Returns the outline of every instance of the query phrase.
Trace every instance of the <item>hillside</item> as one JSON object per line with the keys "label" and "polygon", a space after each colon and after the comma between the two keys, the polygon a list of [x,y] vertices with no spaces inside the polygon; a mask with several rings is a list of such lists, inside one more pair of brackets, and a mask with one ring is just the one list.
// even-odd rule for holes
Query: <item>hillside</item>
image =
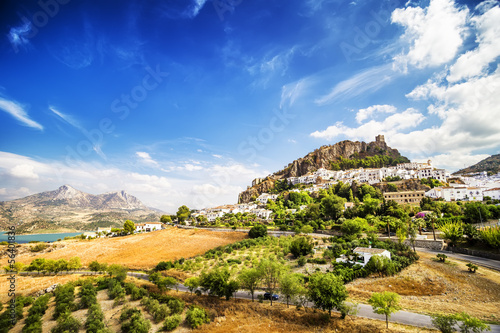
{"label": "hillside", "polygon": [[274,188],[275,181],[278,180],[291,177],[300,177],[321,168],[332,170],[344,170],[362,167],[365,168],[377,168],[395,165],[399,163],[406,163],[410,160],[401,155],[398,150],[388,146],[385,141],[384,136],[379,135],[374,142],[367,143],[358,141],[354,142],[346,140],[332,145],[323,146],[317,149],[303,157],[296,160],[283,169],[269,176],[240,194],[239,199],[239,203],[246,203],[250,201],[253,196],[258,196],[262,193],[265,193]]}
{"label": "hillside", "polygon": [[498,155],[493,155],[473,165],[455,172],[453,173],[454,175],[459,174],[476,173],[486,171],[486,172],[495,174],[499,172],[500,172],[500,154],[496,154]]}
{"label": "hillside", "polygon": [[0,202],[0,229],[5,229],[7,225],[14,223],[18,224],[17,233],[23,233],[37,231],[58,231],[81,230],[85,228],[94,229],[98,226],[120,226],[127,219],[131,219],[137,222],[142,221],[158,220],[160,212],[144,205],[140,200],[124,191],[113,192],[97,195],[89,194],[78,190],[68,185],[63,185],[56,190],[44,192],[11,201]]}

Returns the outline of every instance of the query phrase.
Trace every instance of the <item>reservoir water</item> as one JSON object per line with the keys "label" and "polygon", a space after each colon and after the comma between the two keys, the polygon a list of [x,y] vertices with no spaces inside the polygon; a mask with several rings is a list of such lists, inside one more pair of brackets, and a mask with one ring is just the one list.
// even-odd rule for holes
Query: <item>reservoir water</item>
{"label": "reservoir water", "polygon": [[[21,243],[28,243],[32,241],[53,242],[59,239],[63,240],[65,236],[66,237],[71,237],[81,235],[83,231],[79,232],[65,233],[41,234],[23,235],[15,235],[15,242],[20,244]],[[0,242],[4,241],[8,241],[8,236],[5,231],[0,233]]]}

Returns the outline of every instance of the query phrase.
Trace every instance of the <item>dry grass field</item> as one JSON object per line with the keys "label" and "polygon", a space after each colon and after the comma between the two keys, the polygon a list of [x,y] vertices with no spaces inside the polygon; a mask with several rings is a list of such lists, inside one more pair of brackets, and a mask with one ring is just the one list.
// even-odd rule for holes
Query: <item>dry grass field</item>
{"label": "dry grass field", "polygon": [[[163,260],[174,260],[182,257],[187,258],[201,254],[214,247],[231,243],[247,238],[247,234],[238,232],[218,232],[203,230],[190,230],[174,228],[170,228],[159,231],[123,237],[89,240],[90,241],[73,240],[57,242],[50,252],[40,253],[32,253],[28,251],[22,251],[15,260],[28,265],[34,258],[59,259],[69,259],[76,256],[80,257],[82,263],[85,267],[94,260],[111,264],[116,263],[121,264],[131,269],[150,269]],[[5,266],[8,260],[4,255],[0,260],[0,266]],[[22,245],[27,248],[30,245]]]}
{"label": "dry grass field", "polygon": [[[31,295],[36,292],[47,288],[57,283],[62,284],[82,278],[82,276],[74,274],[74,275],[46,276],[41,277],[23,276],[16,276],[16,292],[26,296]],[[0,302],[5,303],[10,300],[11,297],[8,296],[9,285],[9,281],[7,279],[7,275],[0,275]]]}
{"label": "dry grass field", "polygon": [[404,310],[421,313],[455,313],[464,311],[481,319],[498,322],[500,318],[500,272],[495,271],[480,267],[476,273],[468,272],[464,262],[447,258],[447,264],[437,262],[434,255],[419,252],[420,260],[404,270],[396,276],[381,278],[376,277],[356,280],[347,285],[350,297],[355,300],[366,303],[372,292],[392,291],[401,295],[401,304]]}

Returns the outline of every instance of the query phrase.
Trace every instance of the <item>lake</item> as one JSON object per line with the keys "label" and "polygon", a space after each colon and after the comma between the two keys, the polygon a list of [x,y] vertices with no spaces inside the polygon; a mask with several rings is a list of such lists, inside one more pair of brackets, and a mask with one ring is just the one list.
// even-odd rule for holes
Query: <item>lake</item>
{"label": "lake", "polygon": [[[15,243],[28,243],[32,241],[53,242],[59,239],[63,240],[65,236],[66,237],[71,237],[81,235],[84,231],[80,232],[64,233],[42,234],[22,235],[15,235]],[[8,241],[8,235],[4,232],[0,232],[0,241]]]}

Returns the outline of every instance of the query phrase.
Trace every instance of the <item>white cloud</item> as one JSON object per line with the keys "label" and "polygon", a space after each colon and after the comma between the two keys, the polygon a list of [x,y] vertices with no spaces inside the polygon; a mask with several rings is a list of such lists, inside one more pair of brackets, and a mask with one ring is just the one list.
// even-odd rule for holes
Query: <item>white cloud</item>
{"label": "white cloud", "polygon": [[149,164],[156,166],[158,166],[159,165],[157,161],[156,161],[151,157],[149,153],[145,152],[136,152],[136,154],[144,163]]}
{"label": "white cloud", "polygon": [[38,174],[35,173],[34,169],[35,169],[33,165],[24,164],[20,164],[15,166],[10,170],[11,175],[18,178],[32,179],[36,179],[35,180],[39,178]]}
{"label": "white cloud", "polygon": [[367,108],[358,110],[357,114],[356,115],[356,121],[360,124],[365,120],[372,117],[376,113],[395,113],[397,109],[394,106],[390,105],[374,105]]}
{"label": "white cloud", "polygon": [[69,124],[78,129],[82,130],[82,128],[78,121],[72,116],[65,114],[56,109],[55,107],[51,106],[49,108],[50,112],[51,111],[64,121]]}
{"label": "white cloud", "polygon": [[392,22],[397,23],[405,27],[405,32],[401,39],[409,44],[409,51],[395,57],[395,67],[402,68],[405,73],[409,64],[418,68],[432,67],[448,63],[453,60],[460,49],[466,36],[466,22],[469,10],[465,7],[459,8],[455,4],[453,0],[431,0],[428,8],[413,7],[409,7],[397,9],[392,13]]}
{"label": "white cloud", "polygon": [[476,41],[479,46],[475,49],[467,52],[459,57],[455,64],[450,68],[450,72],[447,79],[450,83],[484,74],[490,63],[500,56],[500,7],[497,6],[492,8],[482,15],[475,17],[471,19],[474,27],[477,31],[477,36]]}
{"label": "white cloud", "polygon": [[211,155],[214,157],[220,159],[223,157],[222,155],[214,154]]}
{"label": "white cloud", "polygon": [[387,138],[401,131],[417,127],[425,118],[423,114],[412,108],[410,108],[400,113],[396,113],[388,117],[382,121],[378,121],[372,120],[363,124],[358,127],[351,127],[345,126],[342,122],[338,122],[334,125],[329,127],[322,131],[316,131],[310,134],[312,137],[330,140],[342,135],[352,139],[358,139],[360,138],[367,141],[371,141],[379,134],[385,134]]}
{"label": "white cloud", "polygon": [[351,98],[367,92],[372,92],[376,91],[393,80],[396,76],[401,75],[391,69],[391,65],[383,65],[364,70],[350,78],[336,84],[329,93],[316,99],[315,102],[319,105],[325,105],[339,98]]}
{"label": "white cloud", "polygon": [[15,51],[17,52],[19,49],[19,47],[25,48],[29,46],[30,42],[29,38],[32,33],[32,25],[30,21],[24,18],[23,22],[20,26],[11,28],[7,36]]}
{"label": "white cloud", "polygon": [[43,126],[31,119],[29,117],[23,107],[19,103],[12,101],[7,100],[0,97],[0,109],[8,113],[21,122],[25,125],[39,130],[43,130]]}

